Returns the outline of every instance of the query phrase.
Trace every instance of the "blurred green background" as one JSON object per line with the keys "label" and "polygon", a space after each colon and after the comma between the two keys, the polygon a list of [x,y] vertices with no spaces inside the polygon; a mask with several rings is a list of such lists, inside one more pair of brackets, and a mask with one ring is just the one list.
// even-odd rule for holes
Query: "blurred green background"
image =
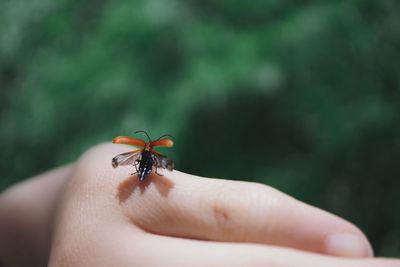
{"label": "blurred green background", "polygon": [[69,0],[1,0],[0,5],[0,190],[22,179],[76,159],[86,149],[100,142],[109,141],[116,135],[132,135],[135,130],[145,129],[155,138],[166,133],[174,135],[176,146],[164,152],[175,160],[177,169],[199,175],[262,182],[273,186],[303,201],[330,211],[355,223],[368,234],[378,256],[400,256],[400,159],[400,2],[396,0],[310,1],[268,0],[239,1],[211,0],[145,0],[118,1],[96,0],[83,1]]}

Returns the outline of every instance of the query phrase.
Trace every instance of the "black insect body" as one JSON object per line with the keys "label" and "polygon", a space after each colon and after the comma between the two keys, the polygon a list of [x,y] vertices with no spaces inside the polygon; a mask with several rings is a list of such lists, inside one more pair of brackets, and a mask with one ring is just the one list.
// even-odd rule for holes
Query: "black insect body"
{"label": "black insect body", "polygon": [[153,168],[154,162],[152,154],[150,151],[145,151],[145,150],[141,152],[141,158],[137,160],[139,166],[136,171],[136,172],[138,175],[140,181],[143,181],[151,172]]}

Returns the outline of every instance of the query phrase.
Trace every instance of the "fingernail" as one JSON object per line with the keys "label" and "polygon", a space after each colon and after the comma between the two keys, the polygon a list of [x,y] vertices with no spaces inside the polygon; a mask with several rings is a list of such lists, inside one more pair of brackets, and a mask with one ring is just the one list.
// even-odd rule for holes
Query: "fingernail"
{"label": "fingernail", "polygon": [[373,256],[373,252],[370,244],[366,239],[356,235],[344,233],[339,234],[334,234],[329,236],[326,240],[326,253],[336,256],[349,257],[369,257]]}

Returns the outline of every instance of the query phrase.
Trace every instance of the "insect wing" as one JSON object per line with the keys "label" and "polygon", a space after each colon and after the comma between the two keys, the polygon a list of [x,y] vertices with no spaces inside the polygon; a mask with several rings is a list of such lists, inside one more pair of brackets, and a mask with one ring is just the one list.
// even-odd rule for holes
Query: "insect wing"
{"label": "insect wing", "polygon": [[125,144],[137,146],[143,147],[147,144],[142,140],[126,136],[118,136],[113,139],[112,142],[116,144]]}
{"label": "insect wing", "polygon": [[160,146],[165,147],[172,147],[173,145],[173,141],[171,139],[165,138],[163,139],[159,139],[151,142],[150,145],[152,147]]}
{"label": "insect wing", "polygon": [[155,165],[158,169],[159,168],[167,169],[171,171],[174,169],[174,165],[173,161],[165,156],[158,153],[154,153],[152,154]]}
{"label": "insect wing", "polygon": [[139,159],[141,154],[141,149],[137,149],[139,150],[136,150],[120,154],[116,156],[112,159],[112,166],[115,168],[121,165],[130,165],[135,163],[135,161]]}

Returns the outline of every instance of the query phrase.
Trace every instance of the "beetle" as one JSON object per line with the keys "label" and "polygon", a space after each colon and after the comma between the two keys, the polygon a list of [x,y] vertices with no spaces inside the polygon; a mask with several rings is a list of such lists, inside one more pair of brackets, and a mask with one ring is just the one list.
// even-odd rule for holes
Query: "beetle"
{"label": "beetle", "polygon": [[147,132],[140,130],[135,132],[135,134],[140,133],[144,133],[148,139],[148,143],[142,140],[127,136],[120,136],[116,137],[111,141],[115,144],[127,144],[139,147],[138,149],[120,154],[116,156],[112,159],[112,166],[116,168],[121,165],[133,165],[137,171],[131,174],[134,175],[136,173],[140,181],[144,181],[151,172],[155,169],[155,174],[162,176],[157,171],[158,168],[167,169],[172,171],[174,167],[173,161],[160,153],[154,150],[154,147],[173,147],[173,141],[169,138],[165,137],[173,137],[170,135],[163,135],[155,140],[151,140]]}

